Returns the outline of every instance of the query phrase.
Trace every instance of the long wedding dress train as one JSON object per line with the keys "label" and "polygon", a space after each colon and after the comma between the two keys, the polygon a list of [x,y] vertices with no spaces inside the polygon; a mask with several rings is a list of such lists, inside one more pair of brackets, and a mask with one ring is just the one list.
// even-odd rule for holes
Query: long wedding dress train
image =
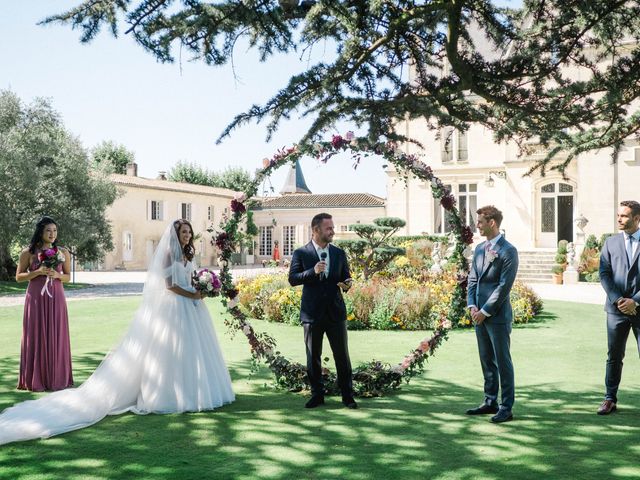
{"label": "long wedding dress train", "polygon": [[192,412],[214,409],[235,400],[230,377],[219,347],[208,310],[203,301],[196,301],[173,293],[166,288],[175,284],[192,292],[191,277],[194,267],[191,262],[183,263],[181,250],[173,225],[169,225],[158,246],[147,276],[142,301],[127,332],[117,347],[109,353],[95,371],[80,387],[55,392],[36,400],[25,401],[7,409],[0,416],[0,444],[38,438],[44,438],[89,426],[99,421],[107,415],[115,415],[130,411],[138,414]]}

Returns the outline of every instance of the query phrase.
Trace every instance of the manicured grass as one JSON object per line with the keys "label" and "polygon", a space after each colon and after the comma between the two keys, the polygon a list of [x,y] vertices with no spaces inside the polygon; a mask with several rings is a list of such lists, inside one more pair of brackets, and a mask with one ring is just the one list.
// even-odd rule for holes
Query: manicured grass
{"label": "manicured grass", "polygon": [[[427,373],[385,398],[361,399],[359,411],[342,409],[338,398],[329,398],[325,406],[311,411],[303,409],[304,396],[273,390],[266,368],[251,376],[249,349],[241,333],[232,339],[225,332],[216,300],[208,300],[234,382],[237,402],[212,412],[198,414],[137,416],[129,414],[108,418],[92,427],[46,440],[0,446],[0,478],[5,479],[256,479],[540,479],[624,479],[640,477],[640,412],[639,363],[631,339],[620,394],[620,412],[605,418],[594,414],[602,396],[606,341],[604,314],[599,306],[546,301],[547,312],[537,323],[514,329],[512,343],[517,385],[514,422],[501,425],[490,424],[487,417],[466,417],[465,409],[482,401],[482,381],[473,332],[455,331],[430,362]],[[123,333],[140,299],[138,298],[69,302],[75,380],[82,381]],[[14,390],[18,365],[21,307],[0,308],[0,409],[38,395]],[[426,333],[422,332],[350,332],[350,348],[354,364],[373,358],[396,363]],[[255,322],[255,326],[277,337],[280,349],[298,361],[304,358],[301,328]]]}
{"label": "manicured grass", "polygon": [[[29,282],[20,282],[20,283],[13,281],[0,281],[0,296],[14,294],[25,294]],[[65,283],[64,286],[65,290],[73,290],[86,288],[91,286],[90,284],[80,283]]]}

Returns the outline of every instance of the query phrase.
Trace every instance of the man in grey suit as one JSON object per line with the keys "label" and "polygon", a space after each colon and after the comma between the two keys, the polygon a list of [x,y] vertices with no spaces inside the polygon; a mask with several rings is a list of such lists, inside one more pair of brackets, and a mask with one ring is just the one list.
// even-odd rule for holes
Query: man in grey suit
{"label": "man in grey suit", "polygon": [[[467,410],[467,415],[494,414],[491,418],[492,423],[506,422],[513,419],[512,409],[515,397],[514,372],[510,351],[510,335],[512,327],[512,309],[510,301],[510,292],[516,276],[518,267],[518,254],[516,248],[506,240],[500,232],[500,227],[503,217],[501,211],[493,206],[486,206],[477,210],[477,227],[481,235],[486,237],[486,241],[476,246],[468,279],[468,305],[475,328],[481,366],[484,378],[484,402],[477,407]],[[501,391],[501,403],[498,407],[497,401],[499,388]]]}
{"label": "man in grey suit", "polygon": [[605,398],[596,412],[600,415],[608,415],[617,409],[617,392],[620,383],[626,344],[630,329],[632,328],[640,351],[640,314],[637,307],[640,303],[640,230],[640,203],[633,201],[622,201],[617,214],[618,228],[622,233],[609,237],[606,241],[601,252],[599,272],[601,283],[607,295],[605,309],[607,316],[608,358],[607,356],[605,385],[606,389]]}

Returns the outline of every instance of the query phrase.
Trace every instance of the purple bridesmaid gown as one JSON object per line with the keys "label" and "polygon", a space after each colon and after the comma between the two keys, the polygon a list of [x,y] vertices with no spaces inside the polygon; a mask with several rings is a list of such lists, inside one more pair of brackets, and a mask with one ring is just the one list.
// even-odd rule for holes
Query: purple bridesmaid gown
{"label": "purple bridesmaid gown", "polygon": [[[67,306],[62,282],[58,279],[52,280],[47,286],[51,296],[45,291],[41,293],[46,281],[47,276],[39,276],[29,281],[24,305],[23,328],[19,380],[17,388],[22,390],[39,391],[51,391],[64,389],[73,385]],[[29,269],[34,270],[38,268],[37,252]],[[62,273],[62,265],[58,265],[57,270]]]}

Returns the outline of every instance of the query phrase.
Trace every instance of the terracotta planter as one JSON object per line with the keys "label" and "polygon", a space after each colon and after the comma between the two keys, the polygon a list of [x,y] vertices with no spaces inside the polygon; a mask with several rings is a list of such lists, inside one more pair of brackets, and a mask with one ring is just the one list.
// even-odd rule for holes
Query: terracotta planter
{"label": "terracotta planter", "polygon": [[563,275],[561,274],[553,274],[553,283],[556,284],[563,284]]}

